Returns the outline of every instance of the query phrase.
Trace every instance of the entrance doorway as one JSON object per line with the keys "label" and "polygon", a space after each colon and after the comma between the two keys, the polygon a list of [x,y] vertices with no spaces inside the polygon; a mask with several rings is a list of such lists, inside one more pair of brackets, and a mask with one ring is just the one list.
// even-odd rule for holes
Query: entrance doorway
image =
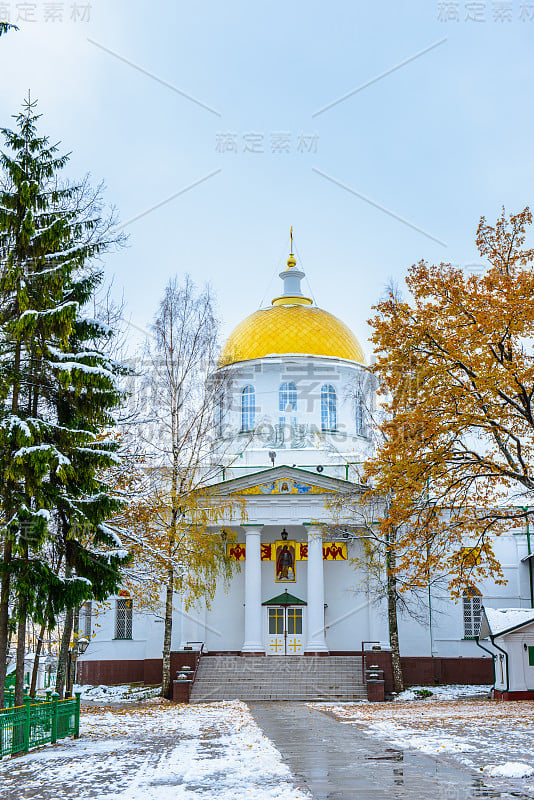
{"label": "entrance doorway", "polygon": [[304,650],[304,608],[300,606],[284,606],[267,607],[267,644],[266,651],[268,655],[302,655]]}

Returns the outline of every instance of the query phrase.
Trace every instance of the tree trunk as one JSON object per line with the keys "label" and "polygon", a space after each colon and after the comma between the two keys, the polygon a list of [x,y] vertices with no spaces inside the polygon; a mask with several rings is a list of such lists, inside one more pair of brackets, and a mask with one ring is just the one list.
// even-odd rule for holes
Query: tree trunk
{"label": "tree trunk", "polygon": [[20,706],[23,704],[24,690],[24,665],[26,645],[27,600],[25,595],[21,594],[19,598],[18,609],[17,646],[16,651],[15,692],[15,706]]}
{"label": "tree trunk", "polygon": [[388,619],[390,642],[392,650],[392,662],[395,692],[402,692],[404,688],[402,668],[400,653],[397,616],[396,590],[394,577],[388,578]]}
{"label": "tree trunk", "polygon": [[10,564],[12,553],[12,542],[6,538],[3,556],[4,570],[2,573],[0,588],[0,709],[4,707],[5,703],[5,685],[9,638],[9,607],[10,585],[10,573],[6,568]]}
{"label": "tree trunk", "polygon": [[58,660],[56,682],[55,691],[59,694],[59,699],[63,699],[67,669],[68,652],[69,650],[74,618],[74,610],[71,608],[67,610],[62,636]]}
{"label": "tree trunk", "polygon": [[161,694],[163,698],[171,699],[172,687],[170,664],[171,641],[172,637],[173,609],[174,581],[174,572],[172,566],[168,571],[168,576],[166,594],[165,621],[164,630],[164,638],[162,660],[162,689]]}
{"label": "tree trunk", "polygon": [[46,621],[41,626],[35,650],[35,655],[31,679],[30,694],[31,697],[35,697],[36,691],[36,686],[39,667],[40,656],[42,648],[43,640],[46,630],[47,625]]}
{"label": "tree trunk", "polygon": [[388,621],[390,644],[392,651],[392,662],[394,685],[395,692],[403,692],[404,686],[402,668],[400,653],[398,629],[397,606],[397,591],[395,571],[396,561],[395,553],[392,545],[392,541],[394,534],[389,537],[386,559],[387,583]]}

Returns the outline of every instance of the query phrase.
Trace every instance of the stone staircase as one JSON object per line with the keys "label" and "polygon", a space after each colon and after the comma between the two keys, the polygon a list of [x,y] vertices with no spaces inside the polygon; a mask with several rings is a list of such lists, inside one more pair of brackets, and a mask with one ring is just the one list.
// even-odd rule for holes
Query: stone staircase
{"label": "stone staircase", "polygon": [[359,700],[367,698],[366,687],[362,680],[362,666],[361,657],[353,656],[296,657],[286,656],[214,656],[206,655],[201,657],[196,679],[192,689],[190,702],[237,699],[248,700],[322,701]]}

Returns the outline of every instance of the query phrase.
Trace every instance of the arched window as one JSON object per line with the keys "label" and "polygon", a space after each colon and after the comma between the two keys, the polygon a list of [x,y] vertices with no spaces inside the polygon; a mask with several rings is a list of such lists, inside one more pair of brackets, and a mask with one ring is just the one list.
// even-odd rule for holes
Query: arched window
{"label": "arched window", "polygon": [[292,425],[296,425],[296,418],[295,413],[297,409],[297,393],[296,384],[293,382],[287,382],[280,385],[279,396],[279,408],[280,416],[279,420],[281,425],[290,420]]}
{"label": "arched window", "polygon": [[126,596],[121,596],[116,601],[115,639],[132,639],[133,602],[131,598]]}
{"label": "arched window", "polygon": [[323,432],[331,432],[337,429],[336,395],[334,387],[329,384],[324,384],[321,389],[321,427]]}
{"label": "arched window", "polygon": [[365,411],[363,395],[360,391],[357,391],[355,398],[355,430],[357,435],[365,436]]}
{"label": "arched window", "polygon": [[464,639],[474,639],[479,634],[481,621],[482,601],[482,594],[474,587],[469,587],[463,593],[463,612],[464,634]]}
{"label": "arched window", "polygon": [[243,432],[248,432],[254,430],[255,424],[255,416],[256,412],[255,403],[255,391],[253,386],[249,385],[244,388],[242,392],[241,419],[242,419],[241,430]]}

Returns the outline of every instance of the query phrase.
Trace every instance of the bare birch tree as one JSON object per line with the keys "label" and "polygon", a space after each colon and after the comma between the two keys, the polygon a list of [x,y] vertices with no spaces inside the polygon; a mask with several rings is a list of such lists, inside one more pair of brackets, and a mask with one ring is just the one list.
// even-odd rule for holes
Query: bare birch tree
{"label": "bare birch tree", "polygon": [[149,348],[145,371],[148,405],[135,428],[144,445],[145,469],[149,479],[137,502],[132,503],[126,511],[129,521],[127,537],[136,555],[134,568],[143,573],[139,589],[149,599],[165,589],[162,695],[168,698],[172,688],[170,665],[174,600],[177,592],[190,607],[200,597],[213,597],[217,576],[229,577],[233,566],[227,557],[224,537],[211,533],[211,527],[221,521],[232,501],[209,496],[209,487],[220,469],[220,459],[215,463],[210,454],[218,423],[218,411],[225,379],[219,372],[214,376],[218,352],[218,322],[215,316],[212,296],[208,288],[198,289],[187,275],[182,285],[175,276],[167,285],[153,327],[154,339]]}

